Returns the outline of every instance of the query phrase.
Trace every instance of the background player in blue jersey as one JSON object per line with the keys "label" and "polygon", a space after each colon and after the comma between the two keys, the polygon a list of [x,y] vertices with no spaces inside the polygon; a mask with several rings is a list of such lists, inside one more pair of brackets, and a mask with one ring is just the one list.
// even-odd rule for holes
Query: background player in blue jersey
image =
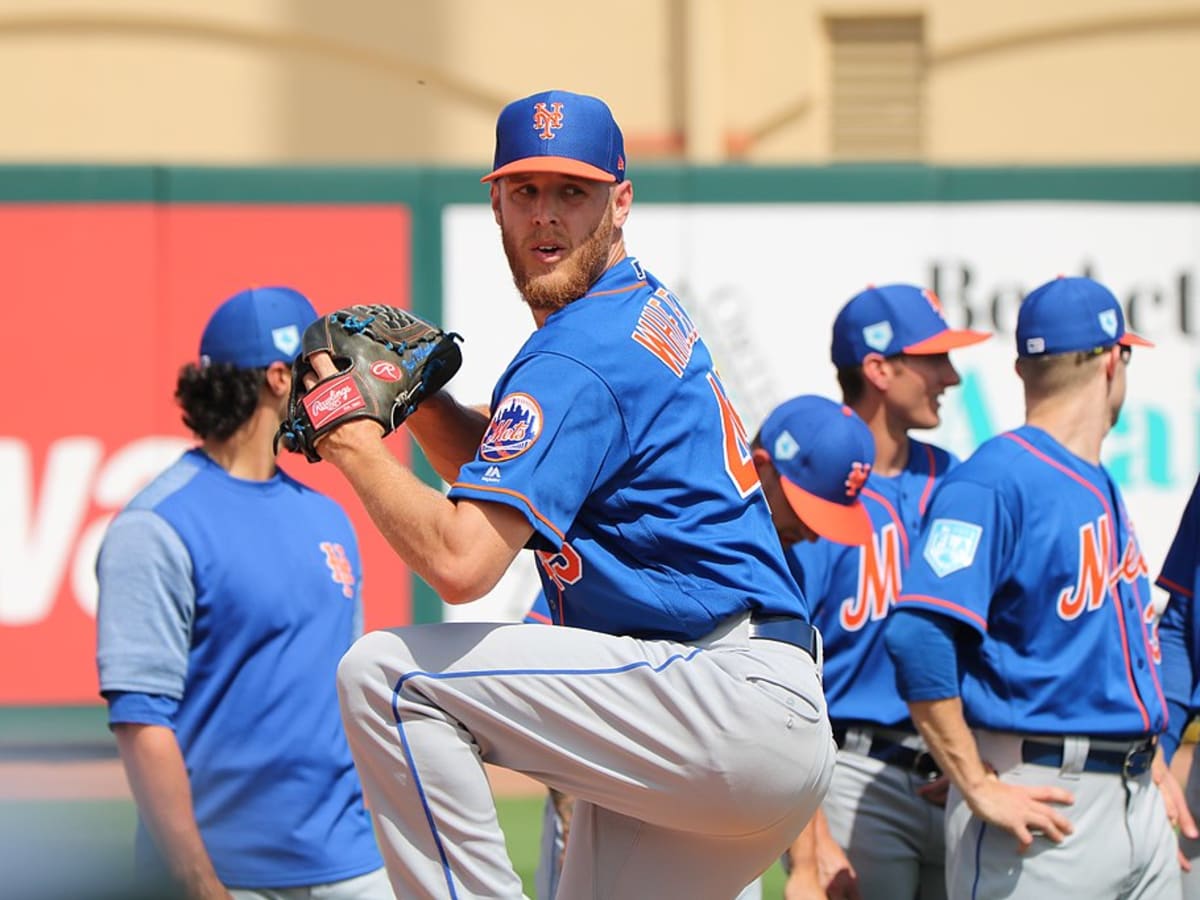
{"label": "background player in blue jersey", "polygon": [[[1200,620],[1195,611],[1197,591],[1200,586],[1200,479],[1198,479],[1184,511],[1176,534],[1156,583],[1170,594],[1158,628],[1159,643],[1162,657],[1163,685],[1170,713],[1168,727],[1162,736],[1164,759],[1169,763],[1177,750],[1186,725],[1200,710]],[[1200,899],[1200,866],[1195,865],[1200,856],[1200,834],[1190,833],[1185,828],[1180,835],[1180,849],[1188,863],[1184,876],[1184,896],[1190,900]],[[1186,808],[1193,819],[1200,811],[1200,765],[1193,756],[1185,788]]]}
{"label": "background player in blue jersey", "polygon": [[944,480],[931,505],[885,639],[914,720],[952,784],[946,812],[948,892],[952,897],[1179,897],[1180,875],[1170,823],[1179,816],[1179,792],[1155,751],[1155,736],[1165,727],[1166,707],[1145,615],[1150,598],[1146,564],[1117,486],[1100,462],[1101,444],[1121,410],[1132,346],[1148,342],[1127,331],[1120,305],[1108,289],[1089,278],[1060,278],[1039,287],[1024,300],[1017,319],[1017,369],[1025,391],[1026,424],[989,440]]}
{"label": "background player in blue jersey", "polygon": [[[768,415],[750,445],[778,537],[785,548],[800,542],[818,541],[821,537],[844,544],[863,544],[871,538],[871,521],[859,495],[870,473],[875,456],[871,431],[851,408],[817,395],[803,395],[783,402]],[[554,790],[550,792],[543,819],[543,834],[538,871],[538,900],[550,900],[556,895],[562,852],[569,833],[571,799]],[[539,594],[525,621],[553,625],[553,614],[544,594]],[[737,900],[754,900],[763,894],[758,879],[737,895]]]}
{"label": "background player in blue jersey", "polygon": [[361,572],[357,542],[346,514],[333,502],[277,470],[272,442],[290,392],[291,366],[304,327],[317,317],[306,297],[289,288],[271,287],[243,291],[219,305],[200,340],[200,362],[183,367],[175,390],[185,423],[202,440],[134,498],[109,526],[99,554],[98,659],[100,686],[139,813],[137,855],[147,877],[171,877],[187,898],[282,898],[293,889],[316,886],[331,900],[392,898],[340,720],[335,685],[336,664],[361,631]]}
{"label": "background player in blue jersey", "polygon": [[827,646],[824,685],[839,753],[833,780],[821,810],[790,852],[789,897],[812,896],[814,883],[831,897],[901,900],[944,897],[944,842],[942,820],[945,786],[915,729],[895,684],[895,671],[883,645],[883,627],[899,593],[922,518],[936,487],[958,459],[943,449],[912,438],[911,431],[939,426],[941,394],[961,382],[948,351],[984,341],[989,334],[948,327],[934,293],[911,284],[889,284],[862,290],[842,307],[833,323],[831,353],[844,401],[868,423],[877,447],[875,466],[862,496],[873,526],[867,541],[797,544],[788,556]]}
{"label": "background player in blue jersey", "polygon": [[[576,798],[560,893],[565,897],[683,897],[728,900],[772,862],[817,807],[832,769],[833,748],[819,681],[817,640],[799,590],[783,559],[743,429],[691,319],[677,298],[624,250],[623,228],[633,204],[620,131],[602,100],[552,90],[512,102],[500,113],[490,197],[515,281],[538,326],[494,388],[491,421],[440,392],[409,419],[414,434],[451,490],[448,497],[422,483],[388,451],[374,422],[348,421],[322,440],[319,451],[345,474],[395,549],[448,603],[468,603],[490,590],[523,547],[535,550],[555,618],[562,626],[449,622],[374,633],[358,641],[338,670],[344,718],[396,892],[406,897],[520,897],[522,886],[507,856],[482,762],[513,768]],[[319,376],[335,371],[327,357],[312,357]]]}

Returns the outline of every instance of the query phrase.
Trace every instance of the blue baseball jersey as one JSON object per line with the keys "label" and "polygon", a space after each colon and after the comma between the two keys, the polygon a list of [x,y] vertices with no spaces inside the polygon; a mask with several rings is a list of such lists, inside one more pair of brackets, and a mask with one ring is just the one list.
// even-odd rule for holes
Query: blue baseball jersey
{"label": "blue baseball jersey", "polygon": [[[97,562],[99,585],[97,657],[101,690],[110,703],[110,721],[172,726],[187,766],[197,824],[218,875],[226,885],[255,888],[315,885],[361,875],[382,865],[342,725],[335,688],[336,665],[361,631],[361,563],[352,525],[339,505],[280,472],[265,483],[234,478],[199,450],[190,451],[152,482],[115,518],[104,539]],[[143,826],[136,839],[139,862],[153,872],[163,864]]]}
{"label": "blue baseball jersey", "polygon": [[989,440],[949,474],[933,498],[898,604],[917,606],[953,618],[978,633],[980,642],[960,651],[962,699],[967,720],[973,726],[1002,731],[1120,737],[1157,733],[1165,726],[1166,710],[1146,614],[1151,598],[1146,564],[1117,486],[1105,469],[1081,459],[1037,427],[1025,426]]}
{"label": "blue baseball jersey", "polygon": [[795,544],[789,551],[789,559],[811,609],[813,621],[824,638],[825,658],[823,682],[832,721],[837,725],[861,721],[884,726],[912,728],[907,706],[897,690],[895,667],[883,644],[883,631],[887,616],[899,597],[904,573],[909,567],[912,547],[919,535],[921,521],[936,487],[958,459],[942,449],[910,438],[908,463],[899,474],[887,478],[872,472],[860,495],[873,523],[872,542],[861,547],[841,545],[827,540]]}
{"label": "blue baseball jersey", "polygon": [[693,640],[710,633],[722,620],[747,611],[807,617],[803,597],[785,562],[757,476],[747,435],[691,319],[675,296],[629,257],[607,270],[586,295],[551,315],[525,344],[499,380],[492,399],[493,417],[473,461],[462,468],[449,496],[510,505],[532,524],[540,574],[556,623],[635,637]]}
{"label": "blue baseball jersey", "polygon": [[[1200,480],[1198,478],[1187,504],[1156,584],[1171,595],[1159,626],[1163,638],[1162,643],[1164,653],[1170,647],[1179,647],[1184,654],[1190,648],[1200,647],[1200,618],[1195,615],[1195,599],[1197,589],[1200,585]],[[1193,673],[1189,696],[1185,698],[1182,690],[1172,700],[1184,702],[1191,711],[1200,708],[1200,683],[1196,683],[1194,672],[1198,667],[1194,660],[1186,659],[1186,671]],[[1172,640],[1172,630],[1180,637],[1176,640]],[[1181,730],[1184,723],[1178,723]]]}

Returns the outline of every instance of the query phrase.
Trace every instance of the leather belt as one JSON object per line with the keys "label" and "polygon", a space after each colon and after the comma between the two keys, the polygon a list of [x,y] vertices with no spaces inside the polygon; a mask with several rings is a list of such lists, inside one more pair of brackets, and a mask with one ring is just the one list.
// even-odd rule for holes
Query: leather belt
{"label": "leather belt", "polygon": [[[1127,743],[1105,738],[1089,739],[1088,753],[1082,767],[1083,771],[1107,774],[1118,774],[1124,777],[1133,777],[1143,774],[1150,769],[1158,742],[1156,736],[1148,736]],[[1063,766],[1064,746],[1062,737],[1028,737],[1022,740],[1021,754],[1024,763],[1059,768]]]}
{"label": "leather belt", "polygon": [[749,635],[751,639],[774,640],[795,646],[805,651],[819,666],[822,662],[822,641],[819,631],[807,621],[791,616],[752,616],[749,627]]}
{"label": "leather belt", "polygon": [[[892,740],[873,731],[869,726],[860,730],[870,733],[870,741],[864,755],[891,765],[901,768],[930,780],[936,779],[942,774],[935,760],[927,749],[912,747],[898,741]],[[849,752],[859,752],[855,746],[846,747],[847,728],[835,727],[833,731],[834,740],[840,749],[845,749]]]}

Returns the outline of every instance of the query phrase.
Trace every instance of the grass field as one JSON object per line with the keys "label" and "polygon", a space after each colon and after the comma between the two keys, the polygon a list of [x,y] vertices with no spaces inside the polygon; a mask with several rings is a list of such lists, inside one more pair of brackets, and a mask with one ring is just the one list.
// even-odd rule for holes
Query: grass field
{"label": "grass field", "polygon": [[[133,804],[127,800],[88,800],[22,801],[0,800],[0,896],[20,900],[156,900],[130,890],[129,874],[135,819]],[[541,798],[536,796],[501,798],[499,810],[511,857],[528,893],[532,898],[540,829]],[[763,900],[778,900],[782,895],[782,872],[776,864],[764,879]],[[631,900],[654,900],[650,898],[627,898]]]}

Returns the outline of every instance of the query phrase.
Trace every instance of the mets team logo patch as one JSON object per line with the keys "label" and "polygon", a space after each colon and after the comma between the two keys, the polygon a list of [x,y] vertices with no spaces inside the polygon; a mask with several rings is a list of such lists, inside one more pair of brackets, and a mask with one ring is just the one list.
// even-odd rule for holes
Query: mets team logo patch
{"label": "mets team logo patch", "polygon": [[935,573],[940,577],[944,577],[954,572],[967,568],[973,563],[982,533],[982,528],[974,524],[951,519],[936,519],[931,524],[923,555]]}
{"label": "mets team logo patch", "polygon": [[503,398],[496,410],[480,445],[479,455],[482,460],[489,462],[502,462],[516,457],[527,451],[536,442],[542,431],[543,417],[539,404],[530,394],[512,393]]}

